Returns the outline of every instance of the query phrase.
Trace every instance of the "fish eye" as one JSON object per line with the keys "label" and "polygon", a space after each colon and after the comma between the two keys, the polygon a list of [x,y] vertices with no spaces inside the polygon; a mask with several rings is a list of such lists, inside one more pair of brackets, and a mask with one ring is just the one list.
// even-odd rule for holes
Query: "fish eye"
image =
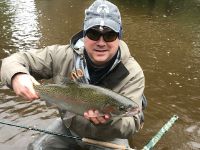
{"label": "fish eye", "polygon": [[119,109],[120,111],[125,110],[125,106],[121,105],[120,107],[119,105]]}

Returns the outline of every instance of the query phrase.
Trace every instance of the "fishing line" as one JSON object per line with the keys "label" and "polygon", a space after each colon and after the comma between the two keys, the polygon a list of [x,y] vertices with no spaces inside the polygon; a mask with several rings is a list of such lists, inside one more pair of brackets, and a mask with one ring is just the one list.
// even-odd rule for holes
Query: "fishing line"
{"label": "fishing line", "polygon": [[126,147],[125,145],[120,145],[112,143],[100,141],[95,140],[87,138],[82,138],[74,136],[66,135],[67,134],[58,133],[46,130],[33,127],[31,127],[20,125],[15,124],[6,122],[0,121],[0,124],[2,124],[15,127],[22,128],[29,130],[37,131],[40,132],[52,135],[60,136],[73,139],[76,140],[78,140],[88,144],[91,144],[103,147],[105,147],[117,150],[135,150],[131,148],[130,147]]}
{"label": "fishing line", "polygon": [[66,135],[67,134],[57,133],[55,132],[42,129],[31,127],[21,125],[17,125],[12,123],[4,122],[0,121],[0,125],[1,124],[17,127],[20,128],[24,128],[24,129],[36,131],[48,134],[59,136],[70,138],[78,140],[82,140],[82,138],[74,136]]}

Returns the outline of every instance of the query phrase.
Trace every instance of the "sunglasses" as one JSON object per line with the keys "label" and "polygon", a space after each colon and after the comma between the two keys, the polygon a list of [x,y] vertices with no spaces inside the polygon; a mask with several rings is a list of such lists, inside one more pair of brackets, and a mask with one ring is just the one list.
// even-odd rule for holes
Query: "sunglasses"
{"label": "sunglasses", "polygon": [[106,42],[112,42],[116,40],[119,35],[118,33],[111,30],[112,31],[102,32],[100,31],[92,28],[88,30],[87,30],[85,34],[88,38],[94,41],[98,41],[102,35],[104,40]]}

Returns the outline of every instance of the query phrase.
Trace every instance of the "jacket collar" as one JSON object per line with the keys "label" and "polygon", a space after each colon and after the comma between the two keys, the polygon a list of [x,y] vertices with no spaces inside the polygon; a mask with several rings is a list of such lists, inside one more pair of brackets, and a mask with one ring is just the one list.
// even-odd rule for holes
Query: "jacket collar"
{"label": "jacket collar", "polygon": [[118,63],[118,65],[110,71],[108,75],[103,78],[97,85],[111,89],[112,89],[118,85],[121,81],[129,75],[129,72],[122,62]]}

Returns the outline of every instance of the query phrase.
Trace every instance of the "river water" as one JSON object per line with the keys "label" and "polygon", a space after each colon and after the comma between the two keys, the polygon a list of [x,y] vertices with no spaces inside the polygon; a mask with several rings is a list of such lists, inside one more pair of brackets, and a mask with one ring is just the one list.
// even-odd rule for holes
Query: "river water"
{"label": "river water", "polygon": [[[196,150],[200,149],[200,67],[200,0],[125,0],[127,1],[112,0],[119,8],[121,12],[123,24],[123,39],[127,42],[132,54],[140,64],[144,71],[146,79],[146,85],[145,94],[148,100],[148,107],[145,112],[145,124],[142,130],[134,135],[130,140],[131,147],[140,149],[147,143],[174,114],[178,115],[179,119],[173,126],[161,139],[154,148],[160,150]],[[9,0],[0,0],[0,60],[15,52],[39,48],[54,44],[67,44],[71,36],[78,31],[82,29],[83,25],[84,9],[88,7],[92,0]],[[34,127],[45,128],[59,116],[56,109],[46,106],[45,103],[40,101],[28,102],[21,98],[16,96],[13,91],[2,85],[0,87],[0,120]],[[0,149],[23,149],[38,136],[39,132],[30,131],[8,126],[0,125]]]}

